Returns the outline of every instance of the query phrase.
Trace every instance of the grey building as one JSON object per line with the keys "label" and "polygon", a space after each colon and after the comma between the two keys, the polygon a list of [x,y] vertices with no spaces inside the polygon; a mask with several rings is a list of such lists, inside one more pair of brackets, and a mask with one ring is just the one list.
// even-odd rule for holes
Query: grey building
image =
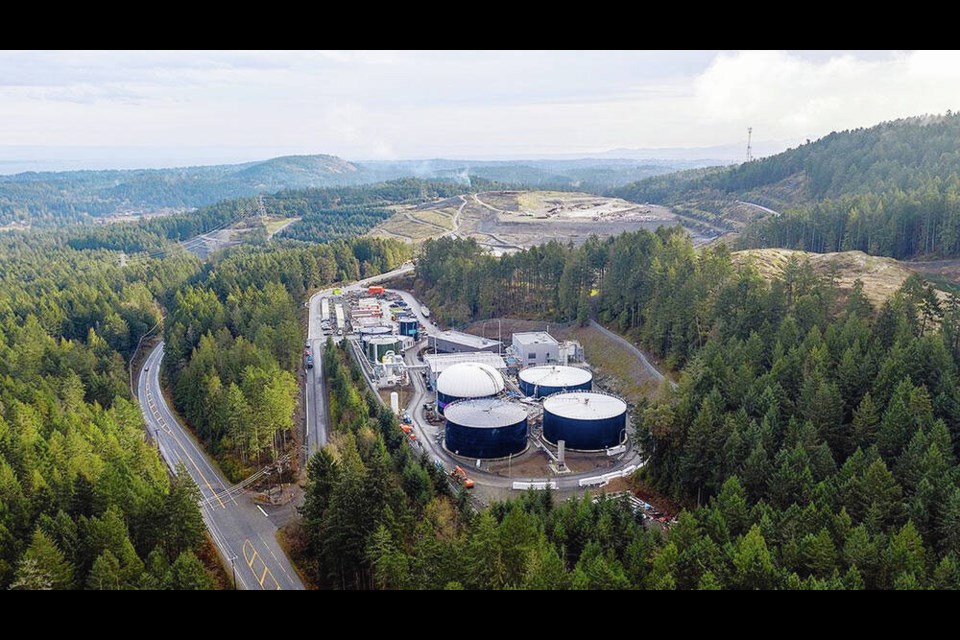
{"label": "grey building", "polygon": [[486,352],[499,353],[502,345],[500,341],[488,339],[473,335],[456,331],[443,331],[429,335],[428,345],[434,347],[438,353],[455,353]]}
{"label": "grey building", "polygon": [[549,334],[542,331],[526,332],[514,333],[512,339],[512,348],[515,356],[519,358],[521,366],[551,364],[559,362],[559,343]]}

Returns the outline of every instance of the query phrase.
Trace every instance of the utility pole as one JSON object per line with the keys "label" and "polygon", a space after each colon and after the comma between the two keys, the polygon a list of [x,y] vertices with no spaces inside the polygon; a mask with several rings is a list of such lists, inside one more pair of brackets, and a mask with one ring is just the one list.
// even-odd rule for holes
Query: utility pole
{"label": "utility pole", "polygon": [[752,127],[748,127],[748,140],[746,152],[746,162],[750,162],[753,160],[752,151],[752,144],[751,146],[752,138]]}

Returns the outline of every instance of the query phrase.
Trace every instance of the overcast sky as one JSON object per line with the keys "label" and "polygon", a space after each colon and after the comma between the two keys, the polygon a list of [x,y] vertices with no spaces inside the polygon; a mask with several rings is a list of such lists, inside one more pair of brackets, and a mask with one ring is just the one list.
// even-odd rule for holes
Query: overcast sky
{"label": "overcast sky", "polygon": [[960,109],[960,53],[950,52],[201,52],[0,52],[0,159],[109,155],[119,167],[134,162],[147,166],[258,159],[286,153],[329,153],[352,159],[535,157],[626,148],[745,146],[747,126],[753,126],[755,139],[784,147],[840,129],[871,125],[891,118]]}

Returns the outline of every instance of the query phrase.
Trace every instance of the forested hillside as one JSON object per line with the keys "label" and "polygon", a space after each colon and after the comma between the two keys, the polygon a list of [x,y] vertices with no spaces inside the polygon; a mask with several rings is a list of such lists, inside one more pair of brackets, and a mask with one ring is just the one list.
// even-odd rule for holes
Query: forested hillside
{"label": "forested hillside", "polygon": [[[632,585],[656,588],[958,588],[960,577],[960,397],[957,366],[960,361],[960,299],[941,303],[930,287],[914,276],[878,310],[857,290],[842,298],[830,280],[816,275],[810,266],[794,261],[771,283],[750,268],[735,268],[725,247],[708,248],[697,254],[680,231],[663,229],[654,234],[642,231],[572,249],[520,253],[500,263],[483,255],[470,242],[445,239],[426,243],[418,265],[418,281],[436,313],[484,316],[506,312],[499,297],[517,296],[527,314],[564,319],[586,316],[592,306],[602,321],[631,336],[682,373],[678,389],[634,411],[637,442],[647,458],[644,481],[693,507],[662,545],[639,536],[625,541],[631,551],[600,542],[604,565],[614,576],[624,572]],[[548,538],[561,550],[563,541],[546,529]],[[632,553],[642,553],[647,560],[638,564]]]}
{"label": "forested hillside", "polygon": [[44,236],[7,237],[0,241],[0,439],[0,589],[57,589],[212,588],[213,580],[195,555],[205,538],[195,487],[190,479],[172,481],[155,450],[145,441],[140,410],[130,397],[125,357],[161,316],[155,298],[193,275],[200,265],[189,256],[147,261],[121,269],[106,251],[77,251]]}
{"label": "forested hillside", "polygon": [[25,173],[0,177],[0,225],[23,219],[35,226],[60,225],[69,222],[79,222],[124,210],[151,211],[166,208],[187,208],[204,206],[226,199],[290,189],[356,184],[374,180],[359,178],[357,167],[335,156],[318,155],[314,156],[288,156],[254,163],[147,170],[76,171],[51,173]]}
{"label": "forested hillside", "polygon": [[301,363],[304,337],[300,325],[300,314],[307,292],[320,286],[370,276],[395,268],[411,257],[409,246],[393,240],[356,239],[320,245],[234,249],[213,261],[199,279],[175,293],[165,325],[165,346],[164,368],[172,387],[175,404],[208,448],[218,458],[225,473],[237,482],[282,448],[283,439],[292,426],[298,387],[296,372]]}
{"label": "forested hillside", "polygon": [[616,194],[628,199],[691,206],[713,213],[724,213],[737,199],[752,202],[780,211],[782,215],[769,217],[763,223],[747,227],[740,241],[745,248],[772,246],[820,252],[854,250],[901,259],[921,255],[960,256],[960,113],[894,120],[869,128],[839,132],[776,155],[728,169],[698,170],[650,178],[619,189]]}
{"label": "forested hillside", "polygon": [[[362,235],[378,223],[391,215],[384,207],[394,204],[424,202],[469,192],[470,187],[449,182],[405,178],[391,181],[358,186],[286,191],[263,196],[264,207],[270,216],[280,218],[302,218],[282,231],[278,237],[314,242],[325,242]],[[77,249],[109,249],[133,254],[145,252],[155,255],[173,252],[172,242],[181,242],[198,235],[245,221],[256,224],[258,198],[246,197],[227,200],[189,212],[125,224],[74,227],[63,230],[46,230],[41,233],[58,238]],[[493,187],[492,183],[481,182],[480,187]]]}

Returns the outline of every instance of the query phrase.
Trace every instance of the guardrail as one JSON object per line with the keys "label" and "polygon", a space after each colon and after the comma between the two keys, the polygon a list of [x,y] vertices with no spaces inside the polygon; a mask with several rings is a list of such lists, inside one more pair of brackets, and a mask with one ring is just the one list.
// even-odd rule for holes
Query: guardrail
{"label": "guardrail", "polygon": [[514,481],[512,484],[512,490],[557,490],[557,483],[554,481],[544,481],[540,482],[534,481]]}
{"label": "guardrail", "polygon": [[620,470],[597,476],[583,478],[578,481],[579,487],[598,486],[604,486],[614,479],[629,476],[639,467],[636,465],[629,465]]}

